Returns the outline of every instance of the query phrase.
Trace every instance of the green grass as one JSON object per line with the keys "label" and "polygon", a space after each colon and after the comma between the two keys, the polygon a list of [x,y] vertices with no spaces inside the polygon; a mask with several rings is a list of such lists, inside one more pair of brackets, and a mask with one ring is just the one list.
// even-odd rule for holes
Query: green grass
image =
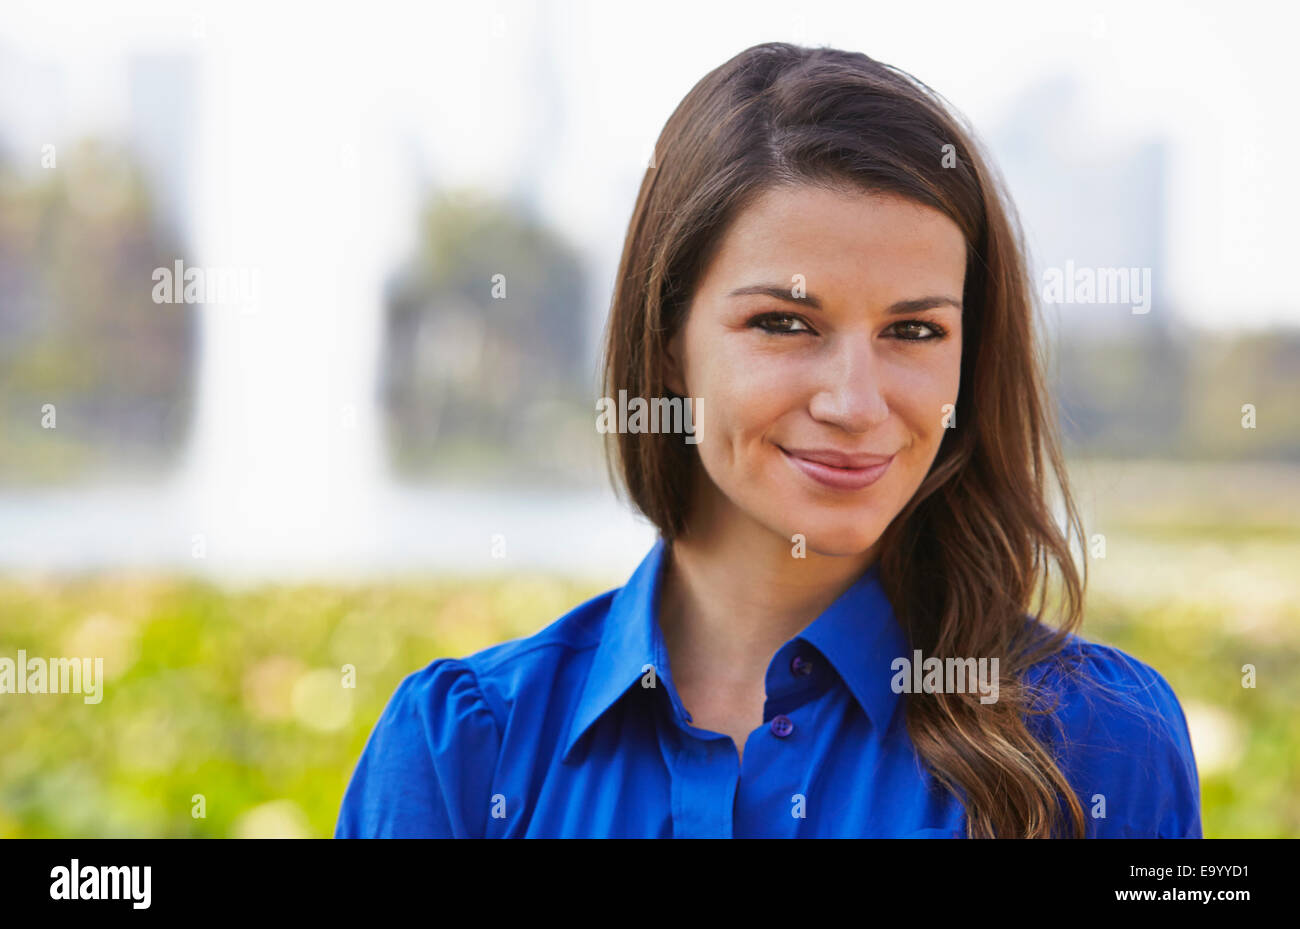
{"label": "green grass", "polygon": [[[354,586],[270,586],[236,592],[189,579],[117,576],[43,581],[0,580],[0,657],[104,655],[104,699],[94,706],[68,695],[0,695],[0,837],[331,835],[343,789],[373,724],[402,676],[443,655],[460,655],[537,630],[608,585],[534,577],[505,581],[430,581]],[[1152,665],[1170,681],[1189,715],[1201,771],[1205,835],[1300,837],[1300,581],[1291,577],[1300,561],[1300,541],[1284,533],[1201,526],[1175,540],[1165,531],[1111,533],[1106,561],[1093,561],[1086,636],[1118,646]],[[1241,667],[1255,665],[1258,687],[1241,687]],[[356,666],[356,689],[341,687],[343,665]],[[203,795],[207,815],[192,816],[195,795]]]}
{"label": "green grass", "polygon": [[[537,578],[503,581],[431,582],[356,587],[278,586],[232,593],[188,579],[115,577],[41,583],[0,580],[0,656],[103,655],[105,680],[102,703],[87,705],[79,694],[0,695],[0,727],[6,747],[0,754],[0,837],[331,835],[344,787],[372,726],[401,677],[442,655],[459,655],[534,631],[602,588]],[[355,690],[342,687],[343,665],[356,667]],[[194,817],[194,795],[203,795],[207,816]]]}

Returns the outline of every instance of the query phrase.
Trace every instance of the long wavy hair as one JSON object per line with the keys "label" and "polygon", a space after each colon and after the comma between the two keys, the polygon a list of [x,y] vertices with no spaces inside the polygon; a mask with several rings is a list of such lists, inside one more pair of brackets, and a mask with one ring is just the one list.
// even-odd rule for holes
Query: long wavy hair
{"label": "long wavy hair", "polygon": [[[906,724],[917,753],[934,777],[963,803],[970,837],[1042,837],[1085,834],[1084,810],[1049,748],[1029,731],[1027,714],[1045,713],[1023,672],[1056,653],[1081,623],[1088,568],[1076,569],[1069,541],[1076,534],[1083,551],[1084,531],[1068,485],[1054,417],[1048,401],[1021,232],[1006,194],[966,126],[934,91],[903,71],[850,51],[768,43],[749,48],[706,75],[668,118],[642,182],[624,245],[607,326],[603,375],[606,396],[672,397],[665,382],[667,346],[681,325],[697,284],[732,220],[771,186],[800,183],[893,193],[933,208],[955,221],[967,243],[962,353],[956,427],[947,429],[927,478],[884,533],[879,577],[912,646],[933,657],[1000,656],[999,700],[981,705],[977,694],[931,694],[905,697]],[[677,435],[620,433],[611,437],[608,462],[615,481],[669,542],[686,529],[688,494],[699,454]],[[1050,626],[1043,617],[1053,565],[1059,570],[1060,618]],[[1064,525],[1059,525],[1049,496],[1048,465],[1057,487]]]}

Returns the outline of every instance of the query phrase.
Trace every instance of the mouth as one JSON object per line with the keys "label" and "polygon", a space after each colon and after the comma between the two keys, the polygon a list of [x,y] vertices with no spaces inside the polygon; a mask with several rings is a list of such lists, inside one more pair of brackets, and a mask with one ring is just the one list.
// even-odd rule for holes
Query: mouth
{"label": "mouth", "polygon": [[822,486],[841,491],[858,491],[870,486],[880,479],[888,469],[895,456],[865,455],[848,455],[834,450],[792,449],[777,446],[794,468],[801,474]]}

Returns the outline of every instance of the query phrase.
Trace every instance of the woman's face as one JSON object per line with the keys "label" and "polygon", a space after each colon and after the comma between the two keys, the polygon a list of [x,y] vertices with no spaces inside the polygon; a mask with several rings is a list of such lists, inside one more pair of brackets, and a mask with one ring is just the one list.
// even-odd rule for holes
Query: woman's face
{"label": "woman's face", "polygon": [[958,396],[962,347],[961,305],[967,249],[959,228],[940,212],[893,195],[838,192],[807,186],[773,188],[736,219],[696,291],[684,325],[672,341],[668,385],[677,394],[701,399],[699,454],[708,478],[703,489],[712,524],[705,531],[769,531],[790,544],[801,533],[810,551],[825,555],[859,555],[871,548],[918,488],[934,460]]}

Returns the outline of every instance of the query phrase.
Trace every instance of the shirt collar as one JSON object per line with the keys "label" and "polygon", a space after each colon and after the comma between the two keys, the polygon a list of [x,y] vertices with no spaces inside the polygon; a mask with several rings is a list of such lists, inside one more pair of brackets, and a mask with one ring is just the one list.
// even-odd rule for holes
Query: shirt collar
{"label": "shirt collar", "polygon": [[657,612],[662,571],[666,548],[663,538],[659,538],[625,585],[614,596],[603,624],[602,635],[570,727],[564,753],[566,761],[580,737],[644,674],[641,669],[647,664],[656,665]]}
{"label": "shirt collar", "polygon": [[[883,731],[892,717],[899,698],[890,685],[894,659],[908,656],[906,639],[880,582],[878,564],[874,564],[798,636],[811,644],[829,660],[872,723]],[[602,634],[569,730],[563,757],[567,759],[580,738],[644,673],[645,665],[658,665],[666,655],[657,621],[662,571],[668,551],[661,537],[612,600],[603,627]],[[664,668],[656,675],[661,679],[668,677]]]}

